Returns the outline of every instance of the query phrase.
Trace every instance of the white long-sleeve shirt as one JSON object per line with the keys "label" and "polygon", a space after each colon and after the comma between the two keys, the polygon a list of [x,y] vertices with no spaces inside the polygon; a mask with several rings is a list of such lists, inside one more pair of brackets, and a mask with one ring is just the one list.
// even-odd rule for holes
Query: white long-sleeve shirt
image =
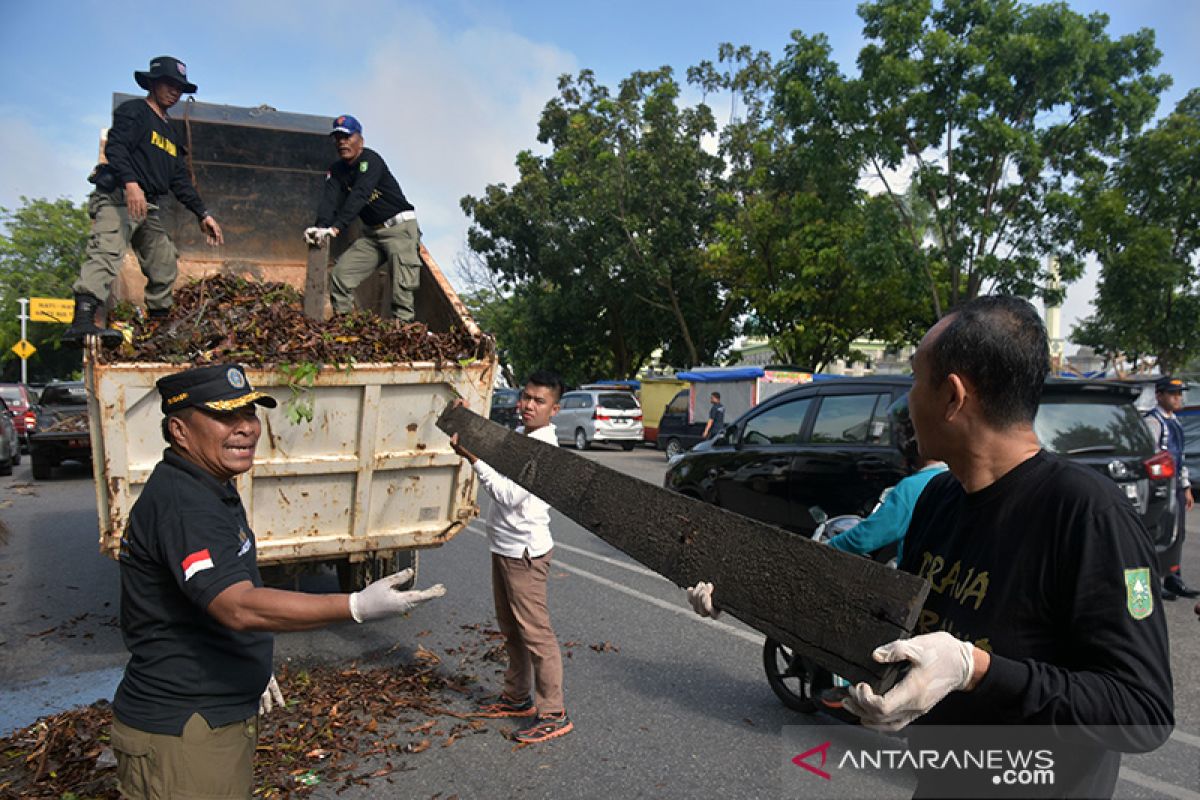
{"label": "white long-sleeve shirt", "polygon": [[[550,530],[549,505],[479,459],[472,465],[482,484],[492,499],[485,521],[491,552],[510,558],[522,558],[527,552],[532,559],[543,555],[554,546]],[[557,446],[555,425],[550,424],[528,434],[531,438]],[[524,427],[518,427],[516,432],[524,435]]]}

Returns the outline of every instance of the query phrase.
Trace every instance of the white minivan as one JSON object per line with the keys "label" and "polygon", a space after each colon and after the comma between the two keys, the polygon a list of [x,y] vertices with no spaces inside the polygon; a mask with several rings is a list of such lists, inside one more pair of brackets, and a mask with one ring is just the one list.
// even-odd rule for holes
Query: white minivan
{"label": "white minivan", "polygon": [[610,442],[619,444],[626,451],[632,450],[637,444],[642,442],[644,433],[642,412],[637,399],[631,393],[622,391],[585,389],[568,392],[561,397],[559,412],[552,418],[559,444],[572,443],[576,449],[585,450],[594,442]]}

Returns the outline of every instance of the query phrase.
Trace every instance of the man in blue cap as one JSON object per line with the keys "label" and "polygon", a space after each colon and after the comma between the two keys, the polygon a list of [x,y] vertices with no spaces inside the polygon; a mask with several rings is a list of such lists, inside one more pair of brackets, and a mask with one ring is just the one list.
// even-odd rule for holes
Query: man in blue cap
{"label": "man in blue cap", "polygon": [[410,569],[383,578],[353,594],[311,594],[264,588],[256,562],[255,538],[232,479],[251,469],[261,428],[255,406],[276,407],[271,395],[253,389],[240,365],[226,364],[193,368],[159,379],[163,435],[169,445],[132,509],[120,547],[121,631],[131,656],[113,702],[114,719],[111,741],[117,760],[118,789],[125,798],[249,798],[253,790],[253,759],[257,737],[257,716],[283,700],[272,673],[273,632],[310,629],[341,621],[363,622],[396,616],[445,593],[441,585],[418,591],[399,591],[413,576]]}
{"label": "man in blue cap", "polygon": [[160,207],[169,192],[196,216],[210,246],[223,245],[223,233],[193,185],[185,162],[185,151],[169,121],[168,112],[185,93],[195,93],[198,87],[189,81],[186,65],[172,56],[159,56],[152,60],[148,71],[134,71],[135,82],[149,93],[146,97],[124,102],[115,109],[105,145],[105,162],[97,166],[88,180],[96,186],[87,203],[92,229],[80,275],[73,287],[75,302],[73,321],[63,336],[63,343],[81,347],[86,335],[98,335],[107,346],[119,345],[123,338],[119,331],[99,328],[95,323],[96,310],[108,300],[110,287],[120,268],[126,248],[132,246],[146,279],[145,298],[148,314],[152,319],[166,317],[172,304],[171,290],[177,275],[177,253],[161,218]]}
{"label": "man in blue cap", "polygon": [[331,301],[335,315],[353,311],[353,290],[383,264],[389,264],[392,280],[391,316],[406,323],[415,319],[414,292],[419,286],[422,261],[420,254],[420,233],[413,205],[409,202],[381,156],[364,145],[362,126],[354,116],[342,115],[334,119],[332,133],[339,158],[328,170],[314,226],[304,232],[308,244],[318,245],[327,239],[344,234],[356,217],[362,220],[362,234],[338,260],[332,271],[330,282]]}
{"label": "man in blue cap", "polygon": [[1175,414],[1183,407],[1183,393],[1188,387],[1182,379],[1164,375],[1155,382],[1156,407],[1145,415],[1158,449],[1171,453],[1176,467],[1174,509],[1164,514],[1160,524],[1169,535],[1162,538],[1173,540],[1168,548],[1160,554],[1160,565],[1163,575],[1162,599],[1173,601],[1179,597],[1192,598],[1200,597],[1200,592],[1184,583],[1181,571],[1182,548],[1186,535],[1186,514],[1193,506],[1189,476],[1184,457],[1185,445],[1183,428]]}

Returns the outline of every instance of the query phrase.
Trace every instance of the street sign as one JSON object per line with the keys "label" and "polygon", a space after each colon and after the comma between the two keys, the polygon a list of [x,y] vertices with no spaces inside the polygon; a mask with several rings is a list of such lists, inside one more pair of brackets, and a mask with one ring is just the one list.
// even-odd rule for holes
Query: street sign
{"label": "street sign", "polygon": [[13,352],[23,359],[27,359],[36,352],[36,347],[32,345],[29,341],[22,339],[11,348]]}
{"label": "street sign", "polygon": [[74,301],[66,299],[46,298],[35,298],[30,298],[30,317],[31,321],[70,323],[73,317]]}

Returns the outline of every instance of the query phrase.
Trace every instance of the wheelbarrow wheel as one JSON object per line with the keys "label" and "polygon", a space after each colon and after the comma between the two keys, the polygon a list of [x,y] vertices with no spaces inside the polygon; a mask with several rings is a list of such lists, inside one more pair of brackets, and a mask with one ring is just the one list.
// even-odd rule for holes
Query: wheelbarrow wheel
{"label": "wheelbarrow wheel", "polygon": [[832,685],[832,677],[830,673],[807,660],[777,640],[766,638],[763,648],[763,663],[769,685],[777,697],[787,708],[803,713],[811,714],[819,710],[819,693]]}

